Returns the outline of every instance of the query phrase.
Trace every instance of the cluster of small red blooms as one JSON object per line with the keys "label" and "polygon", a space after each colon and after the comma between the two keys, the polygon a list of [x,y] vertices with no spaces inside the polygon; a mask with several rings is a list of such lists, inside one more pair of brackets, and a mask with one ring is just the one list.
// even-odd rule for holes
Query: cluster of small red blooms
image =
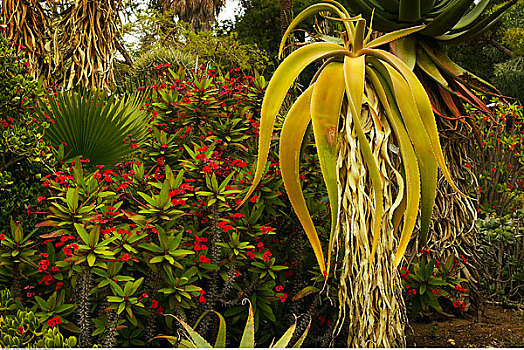
{"label": "cluster of small red blooms", "polygon": [[331,325],[331,321],[329,319],[325,319],[320,315],[318,318],[318,320],[322,323],[327,323],[328,327],[329,326]]}
{"label": "cluster of small red blooms", "polygon": [[49,327],[55,327],[57,325],[62,323],[62,319],[60,317],[56,316],[52,318],[50,318],[47,322]]}
{"label": "cluster of small red blooms", "polygon": [[64,254],[67,256],[69,256],[73,254],[73,251],[77,250],[79,248],[78,244],[74,243],[73,243],[66,246],[63,249]]}
{"label": "cluster of small red blooms", "polygon": [[29,298],[33,297],[34,295],[35,297],[35,293],[33,290],[32,292],[30,291],[29,290],[34,289],[34,286],[29,285],[24,287],[24,290],[28,290],[26,293],[26,297]]}
{"label": "cluster of small red blooms", "polygon": [[246,254],[247,256],[248,257],[252,259],[256,258],[255,257],[255,254],[253,250],[248,250]]}
{"label": "cluster of small red blooms", "polygon": [[158,65],[153,69],[158,70],[159,70],[165,67],[166,68],[168,68],[172,66],[168,63],[164,63],[166,64],[160,64]]}
{"label": "cluster of small red blooms", "polygon": [[141,301],[145,298],[147,298],[150,296],[146,293],[143,293],[137,298],[138,302],[143,302]]}
{"label": "cluster of small red blooms", "polygon": [[461,303],[461,301],[460,300],[456,300],[453,304],[453,305],[455,308],[459,308],[460,306],[461,310],[461,311],[465,311],[465,305]]}
{"label": "cluster of small red blooms", "polygon": [[223,233],[227,233],[230,229],[231,230],[235,228],[227,222],[228,221],[223,220],[219,222],[218,223],[218,227],[222,229]]}
{"label": "cluster of small red blooms", "polygon": [[1,120],[0,122],[2,126],[2,127],[7,128],[10,126],[9,123],[13,123],[13,119],[9,117],[9,118],[6,119],[8,120]]}
{"label": "cluster of small red blooms", "polygon": [[234,160],[231,162],[231,166],[236,166],[240,168],[248,166],[246,165],[248,164],[244,161],[240,160]]}
{"label": "cluster of small red blooms", "polygon": [[50,285],[55,281],[54,277],[50,274],[45,274],[42,276],[42,280],[39,281],[39,284],[42,284],[43,281],[46,285]]}
{"label": "cluster of small red blooms", "polygon": [[205,292],[204,290],[200,290],[199,292],[200,294],[199,298],[199,302],[204,303],[206,303],[206,298],[204,296]]}
{"label": "cluster of small red blooms", "polygon": [[24,332],[24,327],[22,326],[18,326],[17,329],[20,334],[23,334]]}
{"label": "cluster of small red blooms", "polygon": [[257,201],[260,197],[257,195],[253,195],[250,200],[253,204],[254,203],[257,202]]}
{"label": "cluster of small red blooms", "polygon": [[131,258],[128,253],[124,253],[121,258],[122,261],[127,261],[131,259]]}
{"label": "cluster of small red blooms", "polygon": [[408,294],[409,296],[413,296],[417,294],[417,293],[416,289],[408,289]]}
{"label": "cluster of small red blooms", "polygon": [[422,255],[426,255],[431,253],[430,252],[429,249],[420,249],[419,251]]}
{"label": "cluster of small red blooms", "polygon": [[[46,271],[48,267],[50,262],[46,259],[44,259],[39,262],[39,264],[38,271],[41,272]],[[47,253],[42,253],[45,254],[47,255]]]}
{"label": "cluster of small red blooms", "polygon": [[288,296],[289,295],[285,293],[280,296],[280,300],[281,302],[285,302]]}
{"label": "cluster of small red blooms", "polygon": [[440,261],[436,258],[435,259],[435,267],[438,269],[442,268],[441,267]]}
{"label": "cluster of small red blooms", "polygon": [[152,300],[151,304],[151,308],[156,309],[157,314],[160,315],[164,312],[164,308],[163,307],[158,305],[158,301],[156,300]]}
{"label": "cluster of small red blooms", "polygon": [[0,233],[0,241],[6,240],[5,239],[5,234],[4,233]]}
{"label": "cluster of small red blooms", "polygon": [[266,250],[262,255],[263,260],[265,261],[269,261],[271,256],[272,256],[272,254],[269,249],[266,249]]}
{"label": "cluster of small red blooms", "polygon": [[260,229],[262,234],[265,234],[269,232],[274,232],[274,229],[272,227],[268,226],[261,226],[261,228]]}
{"label": "cluster of small red blooms", "polygon": [[199,257],[199,261],[202,263],[211,263],[211,261],[208,257],[204,255],[200,255]]}
{"label": "cluster of small red blooms", "polygon": [[399,267],[399,271],[401,272],[401,278],[403,279],[407,278],[408,275],[410,275],[410,271],[405,267]]}
{"label": "cluster of small red blooms", "polygon": [[75,237],[70,235],[65,235],[60,237],[60,241],[59,241],[55,243],[55,247],[60,247],[65,244],[66,241],[72,239],[76,238]]}
{"label": "cluster of small red blooms", "polygon": [[439,293],[439,289],[437,288],[438,289],[434,289],[433,288],[432,293],[436,295]]}
{"label": "cluster of small red blooms", "polygon": [[233,213],[235,214],[231,214],[228,216],[234,220],[239,220],[243,218],[246,218],[245,214],[239,213]]}
{"label": "cluster of small red blooms", "polygon": [[194,239],[195,237],[194,244],[194,250],[196,251],[207,250],[207,246],[204,244],[202,244],[202,242],[206,242],[209,240],[205,237],[200,237],[196,234],[194,234]]}
{"label": "cluster of small red blooms", "polygon": [[466,289],[461,287],[460,285],[456,285],[455,288],[458,291],[464,294],[465,293],[468,291]]}

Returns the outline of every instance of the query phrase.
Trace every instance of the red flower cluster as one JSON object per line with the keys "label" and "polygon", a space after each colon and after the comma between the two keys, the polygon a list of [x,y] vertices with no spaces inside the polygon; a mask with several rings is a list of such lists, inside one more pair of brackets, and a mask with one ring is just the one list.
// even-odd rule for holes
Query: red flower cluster
{"label": "red flower cluster", "polygon": [[233,229],[233,225],[232,227],[228,222],[223,220],[218,223],[218,225],[222,230],[225,234],[226,233],[230,230]]}
{"label": "red flower cluster", "polygon": [[261,226],[261,228],[260,229],[262,234],[265,234],[269,232],[274,232],[274,229],[272,227],[266,226]]}
{"label": "red flower cluster", "polygon": [[48,320],[48,326],[51,327],[55,327],[57,325],[62,323],[62,321],[60,317],[56,316]]}

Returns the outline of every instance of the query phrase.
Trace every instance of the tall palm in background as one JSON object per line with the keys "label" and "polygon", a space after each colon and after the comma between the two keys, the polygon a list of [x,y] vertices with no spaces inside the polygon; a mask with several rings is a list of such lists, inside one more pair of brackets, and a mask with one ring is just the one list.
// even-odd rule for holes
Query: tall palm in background
{"label": "tall palm in background", "polygon": [[221,9],[225,4],[225,0],[160,0],[163,11],[172,11],[174,15],[178,17],[178,19],[186,22],[190,24],[192,30],[197,31],[209,31],[214,23]]}

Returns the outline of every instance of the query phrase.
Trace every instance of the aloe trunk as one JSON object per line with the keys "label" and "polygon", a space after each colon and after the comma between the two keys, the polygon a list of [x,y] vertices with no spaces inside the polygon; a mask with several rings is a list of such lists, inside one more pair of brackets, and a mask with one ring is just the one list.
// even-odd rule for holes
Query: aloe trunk
{"label": "aloe trunk", "polygon": [[[400,177],[398,171],[400,158],[391,152],[395,147],[392,143],[391,131],[386,119],[382,117],[374,121],[368,109],[363,109],[360,120],[377,160],[378,165],[385,177],[383,184],[383,201],[384,211],[380,218],[375,218],[376,211],[373,201],[373,189],[366,163],[362,157],[360,146],[349,116],[344,119],[339,139],[337,167],[339,182],[340,221],[337,228],[335,245],[338,251],[343,251],[342,268],[339,283],[340,316],[336,328],[339,333],[344,324],[344,318],[349,320],[347,347],[405,347],[404,325],[406,320],[405,310],[400,280],[394,264],[398,241],[394,231],[392,216],[399,186],[397,182]],[[373,264],[368,264],[372,257],[371,243],[373,238],[370,223],[378,219],[382,224],[376,252],[373,259]]]}

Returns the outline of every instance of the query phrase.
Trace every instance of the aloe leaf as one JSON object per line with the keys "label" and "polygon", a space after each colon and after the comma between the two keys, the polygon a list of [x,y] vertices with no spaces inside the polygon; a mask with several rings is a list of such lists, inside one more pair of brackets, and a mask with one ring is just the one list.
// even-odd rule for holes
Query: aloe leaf
{"label": "aloe leaf", "polygon": [[302,345],[309,331],[311,324],[311,320],[308,324],[307,328],[301,336],[293,346],[293,348],[300,348]]}
{"label": "aloe leaf", "polygon": [[302,191],[299,179],[299,169],[300,147],[309,122],[311,118],[310,105],[311,107],[311,98],[316,84],[310,86],[296,101],[288,113],[283,125],[281,133],[279,155],[282,178],[289,198],[294,210],[297,215],[311,244],[320,268],[323,274],[326,270],[325,262],[320,241],[307,207]]}
{"label": "aloe leaf", "polygon": [[382,50],[376,49],[370,50],[364,49],[363,52],[387,62],[402,74],[408,84],[410,90],[415,98],[416,105],[428,136],[428,140],[431,144],[436,159],[441,170],[447,181],[453,189],[465,197],[468,197],[460,191],[453,180],[445,162],[441,147],[436,123],[430,101],[421,83],[411,70],[397,57],[392,54]]}
{"label": "aloe leaf", "polygon": [[420,0],[400,0],[398,21],[407,22],[418,22],[421,18],[421,5]]}
{"label": "aloe leaf", "polygon": [[254,326],[254,319],[253,308],[251,304],[250,302],[248,316],[246,324],[241,340],[239,348],[254,348],[255,344],[254,335],[255,331]]}
{"label": "aloe leaf", "polygon": [[246,196],[237,207],[239,207],[251,196],[262,177],[267,159],[274,122],[282,104],[290,87],[293,82],[304,68],[311,63],[319,59],[339,55],[343,55],[347,54],[347,50],[338,45],[330,43],[313,43],[300,48],[288,56],[281,64],[274,74],[267,88],[262,105],[259,136],[259,140],[257,162],[257,167],[253,182]]}
{"label": "aloe leaf", "polygon": [[[373,29],[378,31],[385,32],[390,32],[391,30],[395,30],[408,27],[409,25],[408,23],[404,24],[397,21],[391,20],[386,17],[387,13],[369,4],[364,0],[351,0],[347,5],[352,11],[352,13],[360,13],[363,17],[367,19],[371,18],[372,13],[373,15],[373,23],[371,23]],[[373,9],[375,10],[373,14]]]}
{"label": "aloe leaf", "polygon": [[412,37],[408,36],[409,37],[403,37],[397,40],[390,43],[390,47],[393,53],[398,57],[412,70],[413,70],[416,64],[416,60],[417,56],[416,54],[417,40]]}
{"label": "aloe leaf", "polygon": [[425,29],[421,31],[421,34],[432,37],[438,36],[443,34],[452,29],[467,11],[474,2],[474,0],[456,0],[455,2],[446,7],[444,11],[430,22],[427,25]]}
{"label": "aloe leaf", "polygon": [[432,79],[439,84],[443,86],[448,86],[446,79],[442,76],[439,70],[431,59],[427,55],[423,49],[417,46],[416,53],[416,60],[419,67]]}
{"label": "aloe leaf", "polygon": [[398,108],[395,103],[396,99],[390,82],[375,69],[382,70],[386,77],[388,73],[383,66],[378,66],[373,69],[368,69],[368,74],[384,109],[394,133],[398,141],[405,175],[405,190],[401,188],[400,190],[405,192],[401,202],[395,210],[393,216],[394,229],[399,227],[402,216],[404,216],[404,223],[395,260],[396,266],[400,260],[399,252],[405,250],[415,226],[418,213],[419,203],[421,191],[421,182],[417,156],[400,115]]}
{"label": "aloe leaf", "polygon": [[[319,4],[314,4],[308,7],[299,13],[295,19],[291,22],[286,31],[283,35],[279,48],[279,57],[281,57],[284,47],[289,36],[292,31],[305,19],[309,17],[317,14],[321,12],[327,12],[325,11],[334,12],[340,18],[347,18],[344,12],[342,12],[340,8],[332,4],[326,3],[317,3]],[[347,22],[343,22],[346,24],[346,30],[350,33],[352,32]]]}
{"label": "aloe leaf", "polygon": [[383,188],[382,177],[379,170],[377,161],[372,152],[371,148],[363,130],[360,119],[365,80],[365,55],[355,57],[344,57],[344,74],[348,103],[353,123],[360,145],[363,157],[366,162],[374,191],[375,209],[375,214],[372,227],[373,236],[372,241],[372,250],[369,263],[371,265],[373,261],[380,234],[381,228],[382,215],[384,210],[383,205]]}
{"label": "aloe leaf", "polygon": [[452,30],[456,30],[465,29],[476,20],[478,19],[485,9],[490,2],[492,0],[480,0],[479,2],[475,4],[474,8],[465,14],[457,23],[452,29]]}
{"label": "aloe leaf", "polygon": [[214,346],[214,348],[225,348],[226,346],[226,322],[223,316],[219,313],[213,310],[207,310],[199,317],[195,323],[194,328],[196,328],[202,319],[207,315],[212,312],[212,313],[216,314],[219,319],[219,328],[217,333],[217,337]]}
{"label": "aloe leaf", "polygon": [[[438,167],[431,144],[428,141],[429,138],[423,123],[414,97],[408,84],[401,74],[387,63],[384,63],[392,82],[393,94],[400,111],[409,136],[414,146],[420,170],[421,186],[421,240],[425,245],[425,239],[429,230],[436,193]],[[405,249],[407,242],[405,246],[400,246],[397,254],[396,261],[398,262],[404,252],[401,248]],[[401,242],[403,241],[401,236]]]}
{"label": "aloe leaf", "polygon": [[442,35],[434,38],[441,40],[446,40],[448,43],[453,44],[461,43],[468,40],[472,39],[474,37],[482,34],[488,30],[499,20],[506,10],[517,2],[517,0],[510,0],[505,3],[499,8],[487,17],[479,21],[474,25],[463,31],[459,33],[447,35]]}
{"label": "aloe leaf", "polygon": [[[340,116],[345,90],[345,85],[343,67],[342,63],[330,63],[323,71],[315,84],[311,99],[311,116],[318,155],[324,181],[327,189],[331,210],[331,225],[329,245],[330,248],[336,226],[338,215],[338,183],[336,167],[337,157],[337,150],[336,141],[338,121]],[[331,248],[328,253],[327,268],[326,274],[329,273],[331,254]]]}
{"label": "aloe leaf", "polygon": [[436,1],[434,0],[421,0],[421,17],[425,17],[425,16],[434,6]]}
{"label": "aloe leaf", "polygon": [[391,32],[387,34],[381,36],[373,40],[365,45],[365,48],[372,48],[386,44],[413,33],[419,31],[425,27],[424,25],[414,26],[415,27],[406,28]]}
{"label": "aloe leaf", "polygon": [[290,326],[284,334],[271,348],[286,348],[290,341],[293,336],[294,332],[296,328],[296,322],[291,326]]}
{"label": "aloe leaf", "polygon": [[200,334],[195,331],[186,323],[182,320],[175,316],[173,316],[183,327],[185,329],[194,345],[198,348],[212,348],[212,347]]}

